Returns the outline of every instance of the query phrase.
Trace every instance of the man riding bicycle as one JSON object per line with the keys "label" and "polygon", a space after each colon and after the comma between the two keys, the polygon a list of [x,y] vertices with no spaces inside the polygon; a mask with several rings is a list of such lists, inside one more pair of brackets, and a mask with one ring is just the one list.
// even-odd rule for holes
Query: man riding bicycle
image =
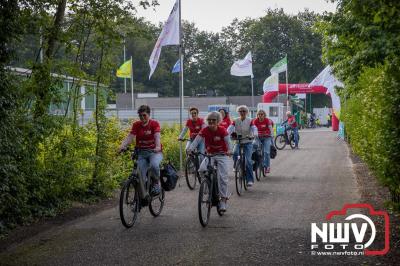
{"label": "man riding bicycle", "polygon": [[294,115],[292,115],[290,111],[287,111],[286,114],[288,118],[287,117],[287,122],[290,127],[293,131],[295,143],[295,149],[298,149],[298,139],[299,141],[298,129],[296,119]]}
{"label": "man riding bicycle", "polygon": [[161,192],[160,179],[160,164],[163,158],[162,151],[160,130],[160,125],[158,121],[150,119],[150,107],[146,105],[141,105],[138,110],[138,113],[140,120],[133,123],[131,130],[127,137],[123,141],[119,149],[120,152],[126,149],[131,142],[136,139],[136,148],[138,151],[138,158],[137,162],[142,180],[145,180],[148,168],[152,171],[154,180],[151,192],[153,195],[157,195]]}
{"label": "man riding bicycle", "polygon": [[[239,113],[240,117],[234,120],[227,130],[230,135],[235,132],[237,136],[248,137],[250,138],[255,137],[258,135],[256,126],[253,125],[251,118],[247,117],[249,111],[246,105],[242,105],[236,108],[238,113]],[[253,168],[252,160],[251,155],[252,157],[253,145],[251,139],[243,139],[241,142],[244,146],[245,163],[246,171],[245,169],[246,175],[247,184],[250,188],[254,183]],[[235,165],[238,158],[239,151],[239,147],[238,142],[234,149],[233,158]]]}
{"label": "man riding bicycle", "polygon": [[257,128],[258,133],[258,137],[254,140],[254,146],[256,150],[262,143],[264,159],[263,157],[264,176],[265,175],[270,172],[270,152],[272,140],[273,132],[272,125],[272,121],[268,118],[266,117],[266,113],[264,110],[260,109],[257,113],[257,118],[253,119],[253,123]]}
{"label": "man riding bicycle", "polygon": [[[217,170],[219,191],[221,196],[221,199],[219,207],[220,211],[226,211],[227,205],[226,203],[229,195],[228,190],[228,163],[229,165],[228,157],[231,153],[230,143],[229,136],[225,128],[217,125],[221,122],[221,115],[217,112],[214,111],[209,113],[206,118],[208,126],[202,129],[188,148],[188,152],[193,152],[197,145],[204,140],[207,154],[213,155],[217,154],[217,156],[211,158],[212,163],[217,162]],[[205,158],[202,162],[199,168],[199,172],[201,173],[207,170],[208,158]]]}

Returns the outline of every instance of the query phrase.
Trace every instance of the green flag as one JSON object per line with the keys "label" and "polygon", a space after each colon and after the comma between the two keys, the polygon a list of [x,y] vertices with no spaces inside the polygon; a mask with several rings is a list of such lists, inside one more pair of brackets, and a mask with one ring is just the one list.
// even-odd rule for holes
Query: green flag
{"label": "green flag", "polygon": [[130,59],[122,64],[119,68],[116,73],[116,76],[122,78],[131,78],[132,64],[132,60]]}
{"label": "green flag", "polygon": [[282,72],[287,71],[287,56],[285,56],[285,57],[276,63],[270,70],[271,74],[277,73],[278,74]]}

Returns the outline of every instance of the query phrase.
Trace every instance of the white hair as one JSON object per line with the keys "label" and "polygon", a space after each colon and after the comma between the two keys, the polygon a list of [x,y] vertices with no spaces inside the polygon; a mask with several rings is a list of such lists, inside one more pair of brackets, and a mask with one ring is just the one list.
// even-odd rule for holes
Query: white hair
{"label": "white hair", "polygon": [[249,110],[247,106],[245,105],[241,105],[237,107],[236,112],[240,112],[239,111],[244,109],[248,114],[249,112]]}
{"label": "white hair", "polygon": [[219,123],[220,123],[222,119],[221,116],[221,114],[220,113],[216,111],[211,111],[213,112],[208,113],[206,119],[206,120],[211,119],[216,119],[218,124]]}

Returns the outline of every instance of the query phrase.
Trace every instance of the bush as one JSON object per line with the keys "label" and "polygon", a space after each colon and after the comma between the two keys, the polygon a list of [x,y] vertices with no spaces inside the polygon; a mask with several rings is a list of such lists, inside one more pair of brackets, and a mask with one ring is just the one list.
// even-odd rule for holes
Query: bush
{"label": "bush", "polygon": [[346,130],[351,140],[351,145],[353,149],[370,167],[375,173],[379,180],[385,185],[389,187],[392,192],[400,193],[400,137],[400,126],[399,122],[400,112],[399,108],[400,104],[400,90],[399,65],[394,62],[390,62],[373,68],[364,68],[358,80],[353,86],[348,89],[354,92],[346,103],[343,104],[343,118],[346,124]]}
{"label": "bush", "polygon": [[[2,228],[11,227],[15,224],[21,224],[29,222],[38,217],[53,215],[69,205],[71,201],[86,201],[109,196],[118,188],[120,183],[128,177],[133,166],[128,153],[118,157],[117,150],[130,128],[123,129],[118,119],[114,118],[104,120],[102,135],[103,142],[100,161],[98,170],[95,190],[93,190],[93,174],[95,161],[96,135],[96,128],[93,123],[82,127],[76,127],[66,123],[60,126],[40,142],[35,156],[26,156],[17,161],[9,156],[9,161],[3,156],[2,160],[5,164],[0,169],[8,178],[1,184],[0,211]],[[172,162],[175,166],[179,166],[179,144],[176,140],[180,130],[176,124],[172,126],[162,126],[162,139],[164,159]],[[2,142],[2,146],[9,143],[12,147],[11,142]]]}

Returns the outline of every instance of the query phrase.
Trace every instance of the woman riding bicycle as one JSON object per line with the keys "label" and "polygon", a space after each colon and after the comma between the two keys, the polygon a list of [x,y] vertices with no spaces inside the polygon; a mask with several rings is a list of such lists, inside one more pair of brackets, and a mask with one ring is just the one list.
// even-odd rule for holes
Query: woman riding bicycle
{"label": "woman riding bicycle", "polygon": [[[221,197],[221,199],[219,207],[220,211],[226,211],[227,206],[226,203],[229,195],[228,190],[228,166],[229,164],[228,157],[231,153],[230,143],[229,136],[225,128],[221,126],[218,126],[218,124],[221,120],[221,115],[217,112],[214,111],[209,113],[206,118],[208,126],[202,129],[195,139],[188,148],[188,152],[192,152],[200,142],[204,141],[205,143],[207,154],[213,155],[218,153],[218,155],[212,158],[212,163],[217,162],[217,171],[219,190]],[[199,172],[203,172],[207,170],[208,158],[205,158],[201,164],[199,168]]]}
{"label": "woman riding bicycle", "polygon": [[224,109],[225,108],[221,108],[218,110],[222,117],[222,121],[219,124],[219,126],[223,126],[226,130],[231,124],[231,120],[229,116],[229,112]]}
{"label": "woman riding bicycle", "polygon": [[299,140],[298,129],[296,119],[294,115],[292,115],[290,111],[287,111],[286,114],[288,118],[287,117],[287,122],[289,126],[290,126],[293,131],[295,143],[295,149],[298,149],[298,138]]}
{"label": "woman riding bicycle", "polygon": [[257,118],[253,119],[253,124],[257,127],[258,133],[258,137],[255,139],[254,144],[255,149],[257,149],[262,143],[264,159],[263,160],[264,174],[270,173],[270,152],[272,140],[273,132],[271,120],[266,117],[266,113],[264,110],[260,109],[257,113]]}
{"label": "woman riding bicycle", "polygon": [[[178,138],[178,140],[182,140],[184,137],[187,131],[189,130],[190,140],[187,142],[186,147],[186,151],[190,145],[202,129],[206,127],[206,125],[203,119],[199,117],[198,116],[199,110],[195,107],[191,107],[189,110],[190,113],[192,118],[187,120],[185,126],[182,130]],[[204,153],[204,142],[200,142],[197,147],[197,150],[202,153]]]}
{"label": "woman riding bicycle", "polygon": [[[227,130],[230,135],[235,132],[237,136],[248,137],[257,137],[257,128],[253,124],[251,118],[247,117],[249,111],[246,105],[242,105],[236,108],[238,113],[239,113],[240,117],[234,120]],[[244,145],[244,149],[245,163],[246,171],[245,169],[246,175],[247,185],[250,186],[254,185],[253,167],[251,155],[252,155],[253,148],[252,139],[244,139],[240,142]],[[234,149],[233,158],[235,165],[238,158],[239,151],[239,147],[238,142]]]}
{"label": "woman riding bicycle", "polygon": [[138,154],[138,158],[137,162],[140,170],[141,178],[145,179],[149,167],[152,172],[154,178],[151,192],[154,196],[161,192],[160,179],[160,164],[163,158],[162,151],[160,129],[160,125],[158,121],[150,119],[150,107],[146,105],[141,105],[138,110],[138,113],[140,120],[133,123],[131,130],[120,146],[119,151],[125,150],[132,141],[136,138],[136,147]]}

